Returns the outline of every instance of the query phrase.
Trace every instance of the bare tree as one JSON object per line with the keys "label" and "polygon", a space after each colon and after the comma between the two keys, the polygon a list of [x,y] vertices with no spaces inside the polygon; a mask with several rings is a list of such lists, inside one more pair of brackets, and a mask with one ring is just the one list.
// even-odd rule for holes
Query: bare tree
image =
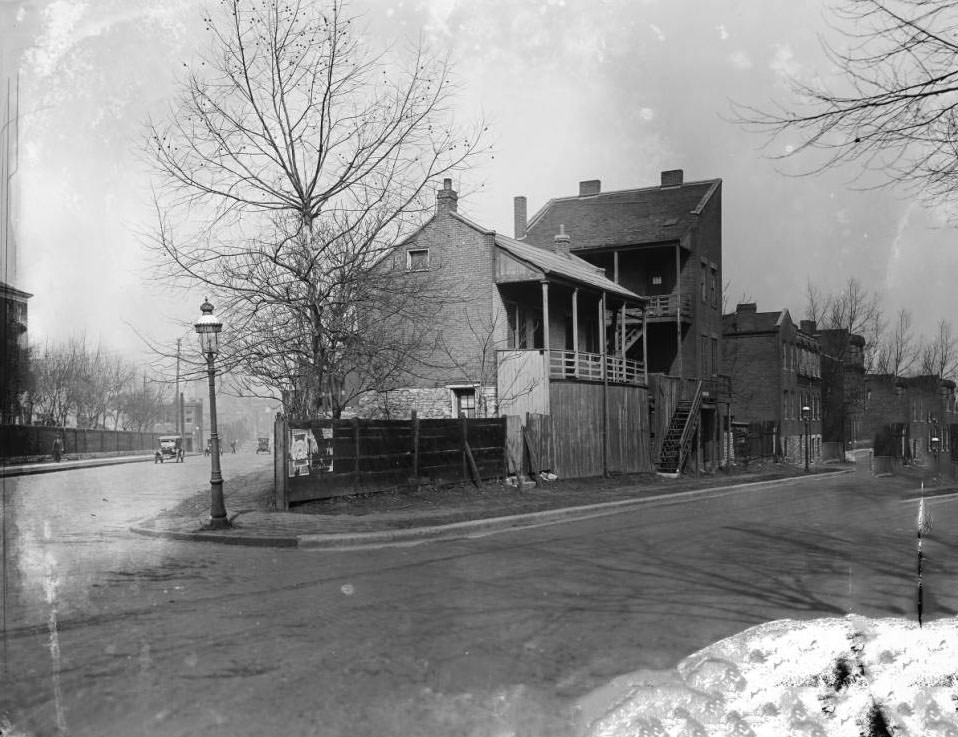
{"label": "bare tree", "polygon": [[896,319],[890,332],[886,332],[880,342],[875,355],[875,370],[879,373],[889,374],[899,377],[908,375],[917,362],[920,349],[917,338],[913,330],[913,323],[911,314],[903,308],[898,311]]}
{"label": "bare tree", "polygon": [[822,294],[820,290],[809,282],[807,287],[806,318],[815,321],[819,329],[844,329],[850,333],[862,336],[865,341],[864,357],[865,371],[874,369],[877,352],[884,327],[883,312],[879,295],[865,289],[855,277],[850,277],[841,291],[830,294]]}
{"label": "bare tree", "polygon": [[[361,373],[376,353],[364,325],[363,309],[372,297],[393,299],[386,311],[403,311],[417,300],[415,280],[401,279],[389,286],[374,274],[404,233],[423,220],[431,182],[470,163],[481,151],[482,125],[466,133],[456,125],[451,113],[452,89],[449,64],[418,47],[402,69],[390,55],[371,56],[341,1],[227,0],[225,14],[207,19],[215,49],[187,79],[166,123],[151,125],[147,151],[163,185],[156,195],[158,226],[151,241],[173,281],[206,288],[231,331],[221,365],[247,372],[251,380],[281,390],[298,412],[314,413],[346,384],[347,375]],[[388,342],[380,345],[386,367],[407,352]]]}
{"label": "bare tree", "polygon": [[837,72],[831,85],[792,79],[793,100],[766,110],[737,105],[737,119],[767,132],[771,142],[787,139],[784,157],[817,152],[819,156],[808,169],[814,172],[849,163],[859,166],[859,181],[878,171],[881,183],[900,182],[930,201],[951,201],[958,176],[958,159],[955,142],[958,123],[958,42],[955,31],[958,20],[958,4],[952,0],[836,0],[831,9],[832,24],[841,36],[837,43],[821,42],[830,64]]}
{"label": "bare tree", "polygon": [[943,319],[938,322],[936,332],[933,338],[922,345],[920,357],[920,369],[922,374],[933,375],[941,379],[954,379],[958,370],[958,340],[953,333],[951,324]]}

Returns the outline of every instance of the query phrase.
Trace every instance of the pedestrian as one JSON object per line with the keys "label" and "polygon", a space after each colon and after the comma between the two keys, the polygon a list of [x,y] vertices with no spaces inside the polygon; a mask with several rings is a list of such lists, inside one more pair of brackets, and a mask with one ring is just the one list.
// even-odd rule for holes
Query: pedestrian
{"label": "pedestrian", "polygon": [[231,448],[232,454],[236,454],[236,441],[234,440],[232,441],[231,442]]}
{"label": "pedestrian", "polygon": [[55,438],[53,442],[52,454],[54,462],[58,462],[61,460],[63,448],[63,441],[59,433]]}

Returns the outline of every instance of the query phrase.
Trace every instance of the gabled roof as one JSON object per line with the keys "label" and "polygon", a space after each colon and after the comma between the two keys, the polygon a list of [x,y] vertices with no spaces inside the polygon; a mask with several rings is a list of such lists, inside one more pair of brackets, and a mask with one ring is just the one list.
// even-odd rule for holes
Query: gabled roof
{"label": "gabled roof", "polygon": [[603,270],[574,255],[567,255],[516,240],[496,233],[495,244],[511,255],[548,275],[556,276],[638,302],[646,302],[646,298],[640,296],[608,279],[604,274]]}
{"label": "gabled roof", "polygon": [[543,247],[549,247],[561,224],[571,236],[574,250],[583,249],[668,242],[679,240],[688,231],[695,219],[721,185],[721,179],[711,179],[667,187],[657,186],[551,199],[528,223],[525,240]]}

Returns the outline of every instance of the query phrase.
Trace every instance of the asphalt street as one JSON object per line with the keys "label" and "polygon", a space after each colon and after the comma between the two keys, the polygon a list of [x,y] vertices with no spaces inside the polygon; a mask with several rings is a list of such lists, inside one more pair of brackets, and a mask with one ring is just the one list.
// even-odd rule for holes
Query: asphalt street
{"label": "asphalt street", "polygon": [[[398,548],[341,552],[237,547],[136,537],[126,530],[131,522],[193,493],[209,476],[199,462],[176,467],[122,466],[6,481],[7,570],[3,684],[0,707],[8,728],[30,735],[424,735],[570,735],[576,733],[576,700],[620,674],[640,669],[665,670],[702,646],[763,621],[860,613],[872,616],[912,616],[914,609],[916,503],[900,501],[915,482],[847,475],[779,486],[773,483],[711,498],[641,507],[617,515],[481,537]],[[947,530],[958,529],[958,507],[952,497],[928,502],[936,525],[925,545],[929,616],[952,615],[958,606],[956,551]],[[224,455],[225,476],[251,470],[269,459]]]}

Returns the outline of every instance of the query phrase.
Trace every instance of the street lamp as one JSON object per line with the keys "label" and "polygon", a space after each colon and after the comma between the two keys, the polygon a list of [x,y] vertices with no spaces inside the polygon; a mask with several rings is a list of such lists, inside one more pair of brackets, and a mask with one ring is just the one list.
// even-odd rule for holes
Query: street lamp
{"label": "street lamp", "polygon": [[810,433],[809,426],[811,414],[811,408],[806,405],[801,408],[801,415],[804,422],[805,436],[805,472],[809,473],[809,455]]}
{"label": "street lamp", "polygon": [[940,473],[939,455],[940,451],[940,438],[935,434],[931,439],[932,450],[934,454],[936,462],[936,474]]}
{"label": "street lamp", "polygon": [[215,375],[214,360],[218,350],[218,337],[223,325],[213,315],[213,306],[205,299],[201,307],[202,315],[195,324],[195,330],[199,337],[201,351],[206,357],[210,399],[211,484],[211,505],[209,527],[213,529],[224,529],[230,526],[226,511],[223,493],[223,481],[220,468],[219,441],[217,431],[215,393]]}

